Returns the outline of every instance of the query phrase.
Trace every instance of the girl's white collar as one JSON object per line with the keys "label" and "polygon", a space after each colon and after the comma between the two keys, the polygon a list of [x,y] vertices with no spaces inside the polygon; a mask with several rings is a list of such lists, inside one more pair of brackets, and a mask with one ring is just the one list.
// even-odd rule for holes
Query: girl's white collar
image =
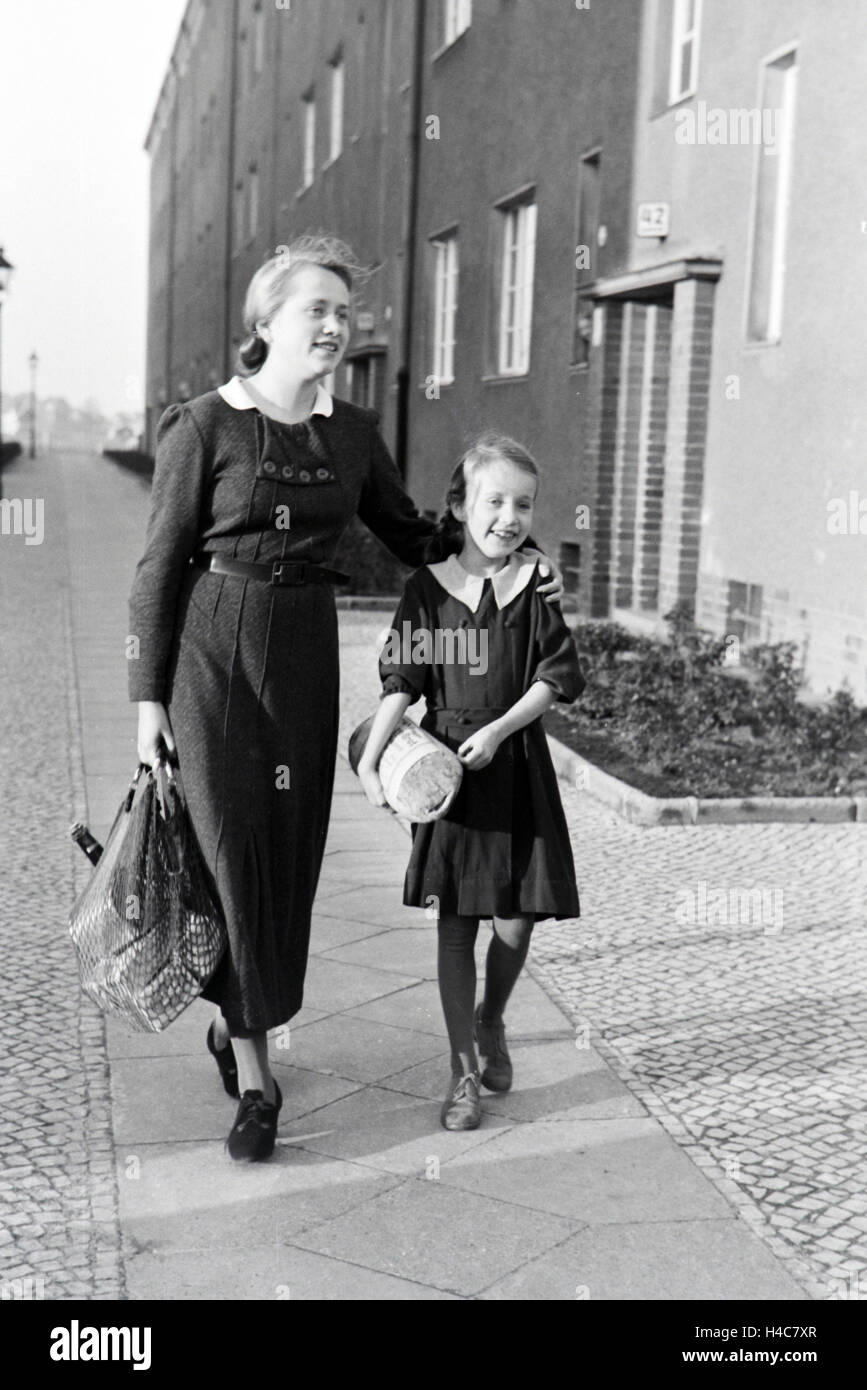
{"label": "girl's white collar", "polygon": [[[243,410],[256,408],[255,402],[245,389],[241,378],[236,375],[227,382],[217,388],[218,392],[227,404],[236,409]],[[310,413],[330,416],[333,412],[333,397],[318,382],[313,407]]]}
{"label": "girl's white collar", "polygon": [[[426,566],[445,590],[475,613],[479,606],[484,584],[484,577],[470,574],[466,571],[456,555],[451,555],[445,561]],[[526,588],[536,567],[538,557],[536,553],[512,552],[508,558],[506,565],[492,577],[492,586],[497,607],[501,610]]]}

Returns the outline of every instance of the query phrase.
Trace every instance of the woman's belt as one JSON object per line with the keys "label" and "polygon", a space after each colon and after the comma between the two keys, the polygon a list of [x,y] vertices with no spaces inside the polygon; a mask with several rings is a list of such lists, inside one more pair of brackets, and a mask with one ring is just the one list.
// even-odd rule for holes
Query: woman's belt
{"label": "woman's belt", "polygon": [[194,555],[193,562],[197,567],[217,573],[252,579],[279,587],[301,585],[312,582],[349,583],[351,578],[342,572],[313,562],[282,559],[267,563],[243,561],[214,552],[203,551]]}

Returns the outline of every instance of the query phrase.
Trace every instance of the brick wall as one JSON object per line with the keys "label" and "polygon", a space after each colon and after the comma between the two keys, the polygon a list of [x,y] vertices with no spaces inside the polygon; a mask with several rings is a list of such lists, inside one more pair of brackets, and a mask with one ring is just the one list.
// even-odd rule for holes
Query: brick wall
{"label": "brick wall", "polygon": [[693,613],[698,579],[704,462],[708,415],[714,283],[690,277],[675,284],[671,340],[669,402],[660,561],[659,611],[663,614],[681,602]]}
{"label": "brick wall", "polygon": [[579,610],[591,617],[609,617],[612,591],[612,543],[621,374],[623,353],[625,304],[621,301],[613,300],[596,310],[602,317],[602,341],[591,355],[588,376],[588,411],[584,455],[584,472],[592,489],[591,526],[589,533],[590,563],[583,567],[582,586],[579,596]]}

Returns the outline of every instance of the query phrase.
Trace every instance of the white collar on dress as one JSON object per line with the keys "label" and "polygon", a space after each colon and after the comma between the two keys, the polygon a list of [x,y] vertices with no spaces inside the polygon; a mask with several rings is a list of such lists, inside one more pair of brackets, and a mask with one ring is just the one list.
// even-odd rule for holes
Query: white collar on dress
{"label": "white collar on dress", "polygon": [[[457,555],[453,554],[443,561],[426,567],[449,594],[463,603],[475,613],[479,607],[485,578],[468,573],[460,562]],[[536,567],[537,556],[512,552],[508,558],[506,565],[492,577],[492,586],[497,607],[501,610],[526,587]]]}
{"label": "white collar on dress", "polygon": [[[226,403],[232,407],[240,410],[256,408],[256,404],[246,390],[240,377],[236,375],[227,382],[217,388],[219,393]],[[311,415],[319,414],[329,417],[333,412],[333,398],[321,384],[317,383],[315,399]]]}

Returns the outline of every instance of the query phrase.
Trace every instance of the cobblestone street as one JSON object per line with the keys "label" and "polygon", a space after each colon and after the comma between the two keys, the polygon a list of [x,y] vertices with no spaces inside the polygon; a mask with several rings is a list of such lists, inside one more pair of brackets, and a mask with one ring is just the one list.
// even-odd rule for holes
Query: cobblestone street
{"label": "cobblestone street", "polygon": [[0,1147],[0,1280],[20,1281],[25,1295],[49,1298],[117,1298],[122,1292],[104,1022],[80,992],[65,922],[72,899],[89,877],[88,864],[67,835],[70,823],[85,813],[81,734],[72,645],[65,475],[80,463],[74,458],[16,462],[2,471],[3,496],[44,498],[47,535],[42,545],[26,546],[22,535],[0,537],[0,704],[2,708],[2,806],[0,812],[0,925],[4,962],[0,999],[6,1024],[0,1080],[0,1103],[4,1116]]}
{"label": "cobblestone street", "polygon": [[[530,971],[574,1022],[577,1047],[593,1046],[770,1246],[814,1298],[867,1298],[867,937],[865,930],[866,847],[864,826],[783,825],[642,828],[629,825],[597,802],[560,783],[573,843],[583,914],[580,922],[547,923],[534,932]],[[342,614],[342,675],[346,730],[371,711],[378,697],[375,657],[389,614]],[[755,889],[765,892],[760,907],[731,897]]]}

